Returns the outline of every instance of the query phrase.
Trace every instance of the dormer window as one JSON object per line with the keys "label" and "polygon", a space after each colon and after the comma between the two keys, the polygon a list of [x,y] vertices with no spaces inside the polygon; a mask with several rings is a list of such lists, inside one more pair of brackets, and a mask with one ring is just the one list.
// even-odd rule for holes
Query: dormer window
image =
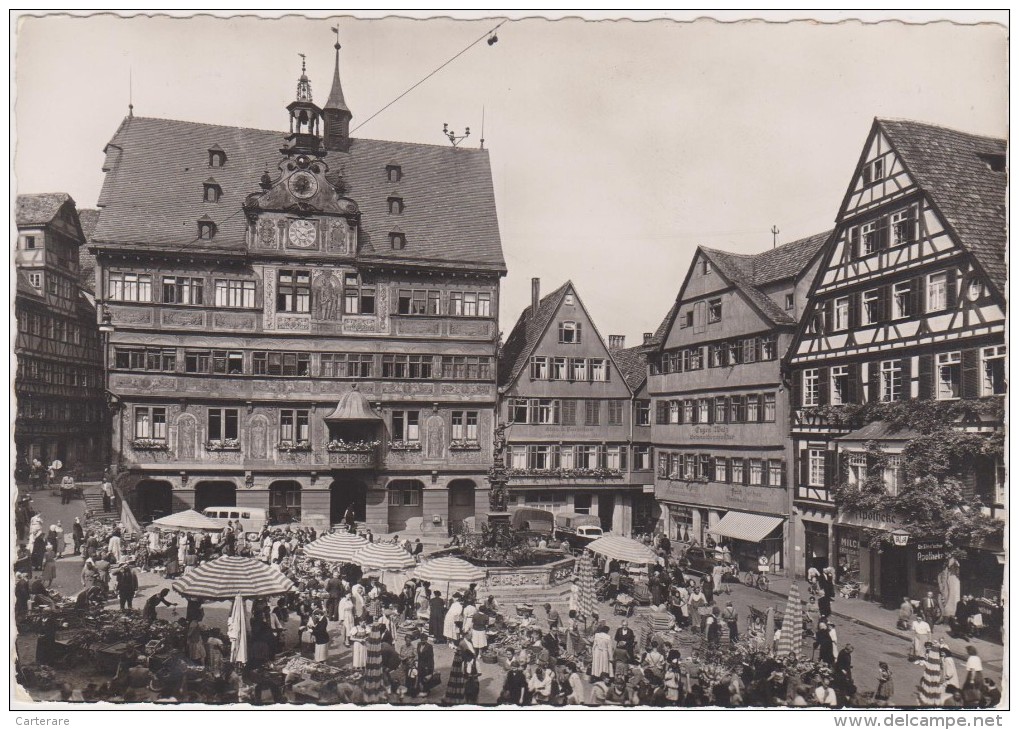
{"label": "dormer window", "polygon": [[386,166],[387,180],[392,183],[400,182],[402,178],[402,167],[399,165],[390,163]]}
{"label": "dormer window", "polygon": [[199,239],[204,240],[212,240],[216,234],[217,230],[217,224],[211,219],[206,216],[198,220],[198,229]]}
{"label": "dormer window", "polygon": [[224,150],[216,144],[208,150],[209,160],[209,167],[221,167],[225,166],[226,160],[226,155]]}
{"label": "dormer window", "polygon": [[980,157],[992,172],[1005,172],[1006,168],[1006,157],[1002,154],[979,154]]}
{"label": "dormer window", "polygon": [[389,214],[394,215],[402,214],[404,210],[404,205],[403,198],[398,195],[394,194],[387,198]]}
{"label": "dormer window", "polygon": [[394,250],[403,250],[406,246],[406,235],[401,231],[395,230],[389,233],[391,248]]}
{"label": "dormer window", "polygon": [[210,178],[203,183],[203,201],[210,203],[218,203],[222,195],[222,187],[212,178]]}
{"label": "dormer window", "polygon": [[581,324],[573,321],[564,321],[559,323],[559,343],[566,344],[579,344],[581,341]]}

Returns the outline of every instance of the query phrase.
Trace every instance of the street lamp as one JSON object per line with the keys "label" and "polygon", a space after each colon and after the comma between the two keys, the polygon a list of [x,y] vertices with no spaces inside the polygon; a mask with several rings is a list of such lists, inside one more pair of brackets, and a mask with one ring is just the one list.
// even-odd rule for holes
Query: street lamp
{"label": "street lamp", "polygon": [[897,547],[905,547],[908,543],[910,533],[900,528],[890,531],[893,543]]}
{"label": "street lamp", "polygon": [[[100,305],[100,322],[98,328],[101,338],[101,343],[103,362],[103,375],[104,399],[106,403],[108,413],[113,413],[113,401],[110,389],[110,373],[109,350],[111,336],[115,331],[115,327],[112,322],[112,315],[107,305],[103,301]],[[106,436],[106,466],[110,467],[112,460],[112,417],[110,417],[110,428]]]}

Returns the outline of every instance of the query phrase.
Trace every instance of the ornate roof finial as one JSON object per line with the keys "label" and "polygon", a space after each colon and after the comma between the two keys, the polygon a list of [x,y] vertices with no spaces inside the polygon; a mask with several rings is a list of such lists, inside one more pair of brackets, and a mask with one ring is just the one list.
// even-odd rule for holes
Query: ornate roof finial
{"label": "ornate roof finial", "polygon": [[302,72],[298,82],[296,98],[297,101],[312,102],[312,92],[310,82],[306,74],[306,56],[302,53],[297,54],[302,58]]}

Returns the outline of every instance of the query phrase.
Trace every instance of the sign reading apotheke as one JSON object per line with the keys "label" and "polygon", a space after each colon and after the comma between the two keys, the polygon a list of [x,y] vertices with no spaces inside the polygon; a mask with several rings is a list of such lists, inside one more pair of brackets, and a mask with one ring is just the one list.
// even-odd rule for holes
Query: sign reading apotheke
{"label": "sign reading apotheke", "polygon": [[660,501],[673,502],[769,514],[787,514],[786,502],[787,492],[781,488],[775,488],[755,486],[729,485],[720,483],[678,480],[664,480],[660,478],[656,480],[655,494]]}
{"label": "sign reading apotheke", "polygon": [[947,559],[948,556],[945,544],[940,541],[924,541],[916,543],[916,560],[918,563],[931,562],[937,562]]}

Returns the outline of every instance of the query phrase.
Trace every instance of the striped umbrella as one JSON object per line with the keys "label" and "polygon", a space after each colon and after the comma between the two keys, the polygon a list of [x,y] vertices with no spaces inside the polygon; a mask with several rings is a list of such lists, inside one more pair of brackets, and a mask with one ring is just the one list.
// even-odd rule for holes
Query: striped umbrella
{"label": "striped umbrella", "polygon": [[589,619],[597,608],[595,569],[592,555],[589,551],[585,550],[580,559],[578,582],[578,611],[585,619]]}
{"label": "striped umbrella", "polygon": [[331,563],[348,563],[353,562],[353,556],[360,549],[368,545],[368,541],[363,537],[347,532],[326,534],[304,547],[304,554],[310,558]]}
{"label": "striped umbrella", "polygon": [[452,587],[461,588],[466,588],[472,583],[480,583],[485,581],[487,577],[487,571],[462,559],[450,556],[446,556],[422,562],[412,573],[414,578],[438,584],[446,583],[446,595],[448,595]]}
{"label": "striped umbrella", "polygon": [[616,535],[609,534],[595,540],[587,545],[587,549],[613,560],[641,564],[657,563],[657,556],[651,548],[636,540]]}
{"label": "striped umbrella", "polygon": [[366,643],[366,663],[363,676],[363,691],[365,703],[376,703],[384,701],[388,694],[384,685],[382,662],[382,647],[383,625],[379,623],[374,623]]}
{"label": "striped umbrella", "polygon": [[182,596],[207,600],[233,600],[237,595],[245,598],[266,597],[286,593],[294,589],[293,583],[280,571],[252,558],[233,556],[223,556],[198,566],[173,583],[173,589]]}
{"label": "striped umbrella", "polygon": [[399,571],[410,569],[416,565],[416,561],[408,552],[398,545],[387,543],[369,543],[354,553],[352,561],[366,570]]}
{"label": "striped umbrella", "polygon": [[797,656],[801,653],[802,645],[802,616],[803,608],[797,582],[793,581],[790,585],[787,603],[783,617],[782,627],[776,649],[777,656],[783,657],[790,653]]}
{"label": "striped umbrella", "polygon": [[936,649],[927,649],[923,665],[923,675],[918,690],[918,704],[922,706],[941,706],[941,671],[940,652]]}

